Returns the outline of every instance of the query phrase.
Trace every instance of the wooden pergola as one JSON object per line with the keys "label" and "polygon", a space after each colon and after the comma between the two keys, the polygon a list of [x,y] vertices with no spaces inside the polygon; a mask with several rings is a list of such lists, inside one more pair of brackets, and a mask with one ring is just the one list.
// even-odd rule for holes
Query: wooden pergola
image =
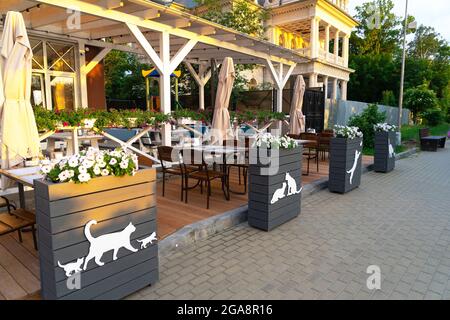
{"label": "wooden pergola", "polygon": [[[226,57],[232,57],[236,64],[265,64],[271,72],[277,92],[277,111],[282,111],[282,95],[283,89],[297,64],[309,60],[299,53],[216,24],[186,12],[177,6],[165,6],[146,0],[1,0],[0,11],[3,15],[9,10],[22,12],[30,35],[75,42],[78,44],[79,69],[78,73],[81,101],[81,107],[88,107],[87,86],[86,76],[112,49],[146,55],[160,73],[160,95],[162,112],[167,113],[171,112],[170,75],[183,61],[199,86],[200,108],[204,108],[204,87],[212,74],[207,65],[211,59],[221,60]],[[88,64],[85,59],[85,46],[95,46],[103,49]],[[171,145],[171,128],[168,124],[161,127],[163,145]],[[200,64],[198,73],[192,64]]]}

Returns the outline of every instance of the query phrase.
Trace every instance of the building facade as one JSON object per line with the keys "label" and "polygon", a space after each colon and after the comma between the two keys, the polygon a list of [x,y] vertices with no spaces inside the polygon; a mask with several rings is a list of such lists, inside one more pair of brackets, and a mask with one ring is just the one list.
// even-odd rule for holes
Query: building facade
{"label": "building facade", "polygon": [[[269,19],[265,22],[266,38],[271,42],[289,49],[301,52],[308,59],[307,63],[299,64],[293,72],[293,77],[299,74],[303,75],[309,87],[325,87],[326,98],[335,99],[347,100],[347,86],[350,74],[355,71],[348,68],[349,50],[349,40],[352,29],[357,26],[357,22],[351,16],[348,11],[349,0],[249,0],[254,6],[255,10],[268,10]],[[245,76],[249,81],[251,87],[262,86],[266,83],[272,82],[272,77],[266,67],[262,66],[251,71],[245,71]],[[223,11],[230,10],[235,2],[244,0],[225,0],[221,4]],[[194,12],[201,15],[207,8],[194,8]],[[184,2],[185,6],[190,6],[193,2]]]}

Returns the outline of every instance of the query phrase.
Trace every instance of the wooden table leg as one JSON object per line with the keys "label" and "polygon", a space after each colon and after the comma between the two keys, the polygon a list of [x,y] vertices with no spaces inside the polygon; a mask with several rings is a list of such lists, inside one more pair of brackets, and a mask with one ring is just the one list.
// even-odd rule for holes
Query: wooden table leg
{"label": "wooden table leg", "polygon": [[21,209],[25,209],[26,205],[24,189],[24,185],[22,183],[18,183],[19,199],[19,204]]}

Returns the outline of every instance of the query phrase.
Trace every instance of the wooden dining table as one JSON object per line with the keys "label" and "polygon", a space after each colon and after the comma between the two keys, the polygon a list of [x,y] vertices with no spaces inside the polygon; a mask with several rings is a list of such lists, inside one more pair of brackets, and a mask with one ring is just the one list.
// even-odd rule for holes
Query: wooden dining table
{"label": "wooden dining table", "polygon": [[40,172],[40,166],[34,166],[32,167],[26,167],[14,169],[0,169],[0,174],[16,182],[18,186],[19,196],[19,204],[21,209],[26,209],[25,187],[29,187],[34,188],[34,179],[43,179],[43,176]]}

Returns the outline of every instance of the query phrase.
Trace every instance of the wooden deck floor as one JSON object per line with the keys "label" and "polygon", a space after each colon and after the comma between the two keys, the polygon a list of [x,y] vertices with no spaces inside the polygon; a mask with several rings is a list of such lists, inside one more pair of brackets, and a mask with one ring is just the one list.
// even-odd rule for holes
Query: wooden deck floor
{"label": "wooden deck floor", "polygon": [[[188,205],[180,201],[179,179],[171,177],[166,184],[166,196],[162,198],[162,183],[158,183],[157,193],[158,215],[158,230],[159,240],[190,224],[247,204],[247,195],[241,195],[231,194],[231,201],[226,201],[221,190],[219,181],[214,183],[209,211],[206,207],[206,194],[200,194],[199,188],[190,191]],[[16,234],[0,236],[0,300],[25,299],[39,299],[40,277],[38,254],[34,249],[30,233],[24,233],[24,242],[20,243]],[[314,163],[310,162],[310,175],[302,177],[304,185],[328,176],[328,161],[320,161],[319,172],[317,174]],[[236,190],[240,188],[237,181],[237,174],[233,174],[230,183],[232,188]],[[373,161],[372,157],[363,157],[363,163],[367,165]],[[306,171],[306,162],[302,166]],[[27,197],[33,197],[29,193]]]}

